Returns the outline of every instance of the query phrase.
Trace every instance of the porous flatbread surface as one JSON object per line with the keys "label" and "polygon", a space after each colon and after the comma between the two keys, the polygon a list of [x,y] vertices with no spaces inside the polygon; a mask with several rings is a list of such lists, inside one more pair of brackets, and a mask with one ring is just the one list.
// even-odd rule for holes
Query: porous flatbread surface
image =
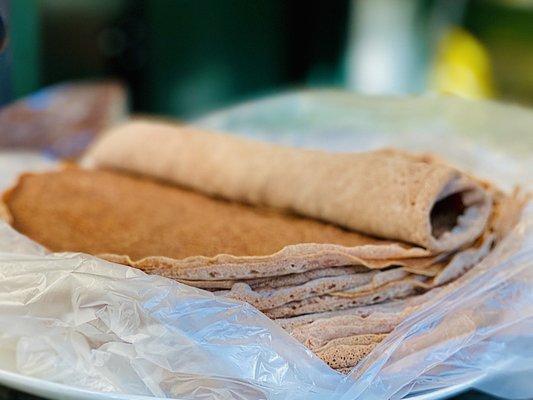
{"label": "porous flatbread surface", "polygon": [[[429,301],[456,288],[467,275],[474,276],[485,268],[480,261],[486,256],[490,255],[489,250],[496,244],[518,223],[523,208],[528,198],[527,194],[516,190],[512,195],[508,196],[496,192],[494,210],[485,234],[474,246],[456,254],[437,275],[420,284],[430,289],[423,294],[411,296],[399,300],[395,299],[377,304],[359,306],[333,311],[329,310],[284,318],[275,319],[280,325],[313,351],[327,363],[341,373],[349,373],[356,364],[378,345],[376,344],[357,343],[352,346],[347,344],[353,341],[375,336],[381,340],[408,316]],[[321,349],[330,349],[322,352]]]}
{"label": "porous flatbread surface", "polygon": [[364,265],[370,268],[380,268],[411,262],[416,265],[429,256],[425,249],[398,242],[378,239],[314,220],[300,217],[269,209],[252,207],[238,203],[221,200],[151,180],[107,171],[91,171],[74,168],[68,168],[60,171],[23,175],[16,186],[4,195],[4,202],[16,229],[53,251],[77,251],[97,255],[177,279],[235,279],[277,276],[321,268],[346,265]]}
{"label": "porous flatbread surface", "polygon": [[431,157],[415,155],[392,149],[358,153],[332,153],[279,146],[226,134],[202,131],[196,128],[146,121],[134,121],[112,129],[92,147],[85,159],[85,164],[98,168],[110,168],[155,177],[205,193],[258,206],[264,205],[292,211],[301,215],[329,222],[346,228],[389,239],[393,239],[416,244],[437,253],[456,249],[472,241],[482,233],[490,212],[491,199],[488,191],[476,180],[448,165],[436,161]]}
{"label": "porous flatbread surface", "polygon": [[315,350],[315,354],[327,363],[331,367],[341,371],[346,368],[351,368],[359,362],[365,357],[385,338],[386,334],[369,334],[365,335],[357,335],[349,336],[332,340],[323,346]]}
{"label": "porous flatbread surface", "polygon": [[409,272],[409,268],[397,267],[380,270],[354,271],[354,267],[326,268],[305,273],[279,277],[274,280],[275,287],[266,286],[266,282],[261,284],[246,281],[234,283],[230,290],[216,292],[221,295],[248,302],[269,315],[278,318],[330,310],[376,303],[393,298],[401,298],[419,290],[427,290],[447,283],[462,275],[487,255],[494,241],[494,234],[488,231],[476,244],[449,257],[446,261],[435,265],[433,271],[440,270],[434,277]]}

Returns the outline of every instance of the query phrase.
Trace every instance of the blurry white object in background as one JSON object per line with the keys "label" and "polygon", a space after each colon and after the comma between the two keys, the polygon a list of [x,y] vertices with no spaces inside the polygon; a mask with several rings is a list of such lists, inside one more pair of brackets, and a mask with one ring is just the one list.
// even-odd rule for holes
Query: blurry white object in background
{"label": "blurry white object in background", "polygon": [[396,94],[412,92],[419,88],[422,82],[417,82],[417,77],[421,76],[419,61],[420,46],[417,31],[417,11],[419,0],[362,0],[356,1],[352,0],[347,55],[347,75],[348,87],[361,93],[370,94]]}
{"label": "blurry white object in background", "polygon": [[437,0],[428,3],[420,0],[361,0],[352,2],[345,62],[347,86],[363,94],[395,95],[431,91],[450,93],[472,98],[484,98],[493,96],[491,65],[486,49],[472,34],[461,28],[467,4],[467,0],[457,0],[453,2]]}

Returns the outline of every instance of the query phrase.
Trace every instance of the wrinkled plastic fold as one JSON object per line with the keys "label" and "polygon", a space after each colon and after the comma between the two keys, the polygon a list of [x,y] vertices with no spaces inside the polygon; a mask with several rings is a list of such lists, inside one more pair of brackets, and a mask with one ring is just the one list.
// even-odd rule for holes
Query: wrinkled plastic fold
{"label": "wrinkled plastic fold", "polygon": [[182,398],[194,398],[195,394],[202,393],[209,398],[225,398],[230,394],[236,398],[312,398],[315,390],[323,396],[337,385],[341,376],[330,369],[265,316],[248,304],[217,298],[211,294],[158,276],[147,275],[138,270],[106,262],[86,255],[73,253],[45,254],[41,248],[2,223],[0,227],[0,272],[2,289],[0,293],[0,365],[4,368],[30,376],[100,391]]}
{"label": "wrinkled plastic fold", "polygon": [[[371,399],[398,399],[408,395],[414,396],[457,385],[474,386],[500,396],[525,399],[533,397],[533,247],[533,204],[528,204],[519,223],[488,257],[464,276],[430,296],[430,300],[405,320],[347,376],[335,372],[277,325],[250,305],[214,296],[210,293],[128,267],[107,262],[87,255],[70,253],[52,254],[0,221],[0,369],[95,391],[184,399]],[[462,150],[458,157],[450,160],[475,172],[487,172],[485,166],[491,164],[494,181],[508,183],[525,172],[515,159],[470,146],[460,138],[447,137],[447,141],[429,143],[424,149],[448,155],[459,145]],[[342,129],[331,128],[327,146],[312,138],[313,126],[322,127],[319,113],[306,103],[306,107],[295,107],[293,116],[281,116],[302,123],[308,112],[312,115],[305,129],[311,135],[301,140],[298,129],[292,128],[293,136],[283,133],[283,142],[312,141],[316,147],[345,147],[343,143],[352,143],[346,135],[350,123],[344,120]],[[240,131],[235,125],[250,126],[251,122],[236,118],[231,109],[227,114],[203,121],[203,126]],[[392,139],[386,135],[371,139],[380,144],[401,142],[404,147],[415,147],[421,141],[406,134]],[[322,99],[316,103],[316,109],[328,110],[328,102]],[[250,132],[260,137],[265,131]],[[267,113],[272,110],[264,106],[261,112]]]}

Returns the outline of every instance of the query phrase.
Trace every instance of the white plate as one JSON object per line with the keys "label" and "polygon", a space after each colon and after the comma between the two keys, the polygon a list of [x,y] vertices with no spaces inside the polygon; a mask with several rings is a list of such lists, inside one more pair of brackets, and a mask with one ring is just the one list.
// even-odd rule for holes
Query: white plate
{"label": "white plate", "polygon": [[[0,370],[0,384],[4,386],[47,399],[58,400],[156,400],[161,398],[143,396],[112,393],[96,392],[34,378],[21,375],[6,371]],[[447,398],[458,394],[470,388],[478,380],[474,380],[458,385],[456,385],[412,396],[409,396],[405,399],[414,400],[438,400]]]}
{"label": "white plate", "polygon": [[29,377],[6,371],[0,370],[0,384],[7,387],[37,396],[49,399],[58,400],[149,400],[156,400],[160,398],[135,395],[130,395],[113,393],[95,392],[35,378]]}

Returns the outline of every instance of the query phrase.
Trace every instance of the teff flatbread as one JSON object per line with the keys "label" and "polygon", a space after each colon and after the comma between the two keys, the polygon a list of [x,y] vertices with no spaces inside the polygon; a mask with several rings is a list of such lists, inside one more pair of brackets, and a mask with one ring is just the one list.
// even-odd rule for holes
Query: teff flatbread
{"label": "teff flatbread", "polygon": [[417,156],[394,150],[386,150],[363,153],[331,153],[284,147],[223,134],[205,132],[194,128],[138,120],[111,130],[92,148],[86,159],[86,164],[101,168],[113,168],[159,178],[209,194],[232,200],[290,210],[302,215],[322,220],[372,235],[413,243],[426,248],[435,253],[456,249],[472,241],[480,235],[490,214],[491,200],[489,194],[479,182],[451,167],[424,156]]}
{"label": "teff flatbread", "polygon": [[369,291],[362,292],[355,295],[348,296],[338,296],[327,294],[306,298],[302,300],[286,303],[284,305],[270,309],[262,310],[266,315],[273,319],[282,318],[321,312],[341,310],[369,305],[408,297],[427,290],[428,286],[426,282],[428,278],[414,275],[401,280],[392,282]]}
{"label": "teff flatbread", "polygon": [[365,273],[347,274],[338,276],[330,277],[317,278],[303,284],[281,288],[253,291],[250,286],[243,282],[234,285],[230,291],[224,291],[216,292],[220,295],[248,302],[261,310],[266,310],[281,306],[290,302],[294,302],[321,295],[346,290],[350,290],[352,294],[356,291],[365,292],[371,291],[390,282],[397,281],[407,277],[410,273],[400,268],[395,268],[384,271],[372,271]]}
{"label": "teff flatbread", "polygon": [[[255,296],[256,298],[245,292],[248,296],[245,300],[257,306],[272,318],[285,318],[313,313],[340,310],[368,305],[407,297],[447,283],[461,276],[487,255],[494,241],[494,235],[487,232],[484,239],[479,241],[478,245],[457,253],[445,264],[441,265],[441,270],[434,278],[409,273],[403,268],[399,268],[380,272],[372,277],[369,281],[358,286],[348,287],[354,277],[344,280],[339,287],[344,286],[344,289],[323,290],[311,296],[302,296],[303,291],[297,287],[285,288],[283,292],[274,292],[265,297]],[[292,294],[295,298],[270,308],[261,307],[288,299],[288,294]],[[322,287],[328,287],[325,283],[332,278],[321,278]],[[317,286],[311,281],[304,285],[310,287]],[[364,276],[364,274],[358,274],[356,276]]]}
{"label": "teff flatbread", "polygon": [[376,347],[386,336],[385,334],[368,334],[364,335],[355,335],[331,340],[325,345],[315,350],[316,355],[320,357],[324,361],[331,367],[335,369],[343,369],[352,367],[358,363]]}
{"label": "teff flatbread", "polygon": [[23,175],[16,186],[4,195],[4,201],[15,228],[53,251],[79,251],[97,255],[171,278],[189,280],[229,280],[286,275],[324,268],[348,265],[360,265],[377,268],[414,263],[417,257],[424,258],[428,256],[427,250],[397,242],[378,239],[342,229],[332,225],[271,210],[261,209],[211,198],[203,195],[149,180],[106,171],[88,171],[75,168],[69,168],[61,171]]}
{"label": "teff flatbread", "polygon": [[418,306],[424,297],[418,293],[434,294],[479,262],[510,227],[519,207],[515,200],[504,206],[508,198],[488,186],[432,158],[391,150],[354,154],[338,154],[292,149],[170,125],[136,122],[111,131],[91,151],[85,162],[100,170],[72,168],[47,173],[23,175],[16,186],[4,195],[0,215],[21,232],[54,251],[81,251],[158,274],[251,303],[279,323],[334,368],[345,371],[372,350],[380,340]]}

